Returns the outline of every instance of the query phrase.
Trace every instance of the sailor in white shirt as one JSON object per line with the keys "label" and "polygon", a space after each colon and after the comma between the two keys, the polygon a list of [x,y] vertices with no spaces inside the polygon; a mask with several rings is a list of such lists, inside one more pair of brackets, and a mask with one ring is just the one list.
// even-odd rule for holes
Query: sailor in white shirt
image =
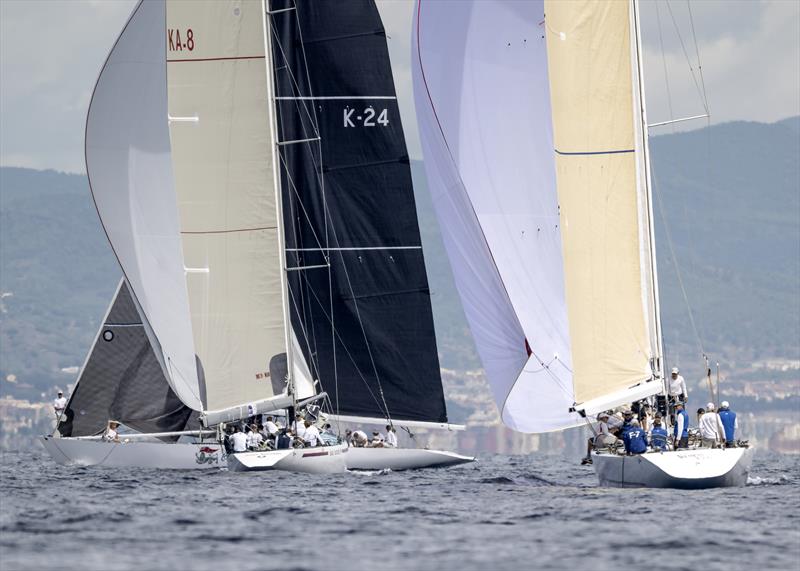
{"label": "sailor in white shirt", "polygon": [[355,447],[365,447],[368,442],[368,436],[363,430],[357,430],[352,432],[350,444]]}
{"label": "sailor in white shirt", "polygon": [[688,399],[688,392],[685,380],[682,375],[679,374],[679,370],[677,367],[673,367],[671,371],[671,376],[669,380],[669,395],[675,400],[680,400],[684,402]]}
{"label": "sailor in white shirt", "polygon": [[295,427],[293,431],[294,435],[303,440],[305,440],[305,436],[306,428],[305,426],[306,422],[301,419],[295,420]]}
{"label": "sailor in white shirt", "polygon": [[306,442],[309,447],[313,447],[317,446],[320,435],[318,428],[314,425],[312,425],[309,421],[305,421],[304,426],[304,433],[302,439]]}
{"label": "sailor in white shirt", "polygon": [[263,436],[259,433],[255,424],[250,427],[251,431],[247,435],[247,447],[254,450],[259,448],[263,441]]}
{"label": "sailor in white shirt", "polygon": [[372,433],[372,439],[370,443],[370,447],[383,447],[385,439],[383,435],[379,431],[375,430]]}
{"label": "sailor in white shirt", "polygon": [[67,403],[67,399],[63,395],[63,391],[58,391],[57,397],[54,401],[54,408],[55,414],[57,418],[62,414],[66,407]]}
{"label": "sailor in white shirt", "polygon": [[387,447],[398,448],[398,442],[395,430],[391,425],[387,425],[386,428],[387,433],[385,439],[384,446]]}
{"label": "sailor in white shirt", "polygon": [[276,435],[279,429],[277,425],[273,420],[273,416],[267,416],[266,421],[264,424],[264,427],[267,433],[271,436]]}
{"label": "sailor in white shirt", "polygon": [[118,443],[120,442],[117,430],[120,424],[120,423],[116,421],[110,420],[105,431],[103,435],[103,440],[109,442],[113,442]]}
{"label": "sailor in white shirt", "polygon": [[232,445],[234,453],[243,452],[247,452],[248,438],[237,426],[235,433],[230,437],[230,441]]}
{"label": "sailor in white shirt", "polygon": [[713,403],[707,403],[706,411],[699,420],[699,429],[702,440],[702,447],[715,447],[725,441],[725,434],[723,425],[719,416],[715,411],[715,407]]}

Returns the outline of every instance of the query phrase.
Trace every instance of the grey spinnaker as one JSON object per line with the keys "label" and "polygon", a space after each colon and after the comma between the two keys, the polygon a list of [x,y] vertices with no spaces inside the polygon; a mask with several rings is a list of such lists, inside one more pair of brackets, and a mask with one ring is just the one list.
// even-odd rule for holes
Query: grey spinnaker
{"label": "grey spinnaker", "polygon": [[306,358],[339,414],[400,420],[447,422],[428,286],[408,159],[383,25],[374,1],[322,2],[276,0],[269,3],[274,31],[272,49],[275,64],[276,101],[288,267],[301,269],[289,272],[291,319]]}
{"label": "grey spinnaker", "polygon": [[91,436],[102,432],[108,420],[114,419],[133,429],[146,433],[169,432],[199,428],[197,413],[183,404],[169,386],[146,334],[143,321],[124,279],[120,285],[71,396],[58,428],[63,437]]}

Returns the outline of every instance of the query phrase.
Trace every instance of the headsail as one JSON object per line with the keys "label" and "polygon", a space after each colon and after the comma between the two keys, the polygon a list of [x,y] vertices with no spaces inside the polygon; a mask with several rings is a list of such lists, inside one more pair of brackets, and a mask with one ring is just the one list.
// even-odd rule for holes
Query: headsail
{"label": "headsail", "polygon": [[[646,293],[649,264],[645,204],[637,168],[634,93],[637,69],[632,69],[630,13],[627,2],[433,2],[418,0],[412,43],[416,105],[429,183],[462,302],[504,423],[520,431],[539,432],[569,427],[582,421],[573,410],[596,398],[611,407],[610,393],[624,400],[631,388],[651,378],[653,353],[648,324],[654,297]],[[636,395],[657,393],[659,382],[636,391]]]}
{"label": "headsail", "polygon": [[278,124],[286,232],[289,271],[292,324],[311,369],[329,395],[335,409],[343,415],[438,422],[447,422],[428,288],[407,154],[383,26],[373,1],[326,2],[274,0],[268,3],[273,28]]}
{"label": "headsail", "polygon": [[173,182],[167,114],[165,9],[164,0],[154,0],[138,4],[108,57],[97,81],[87,116],[85,142],[86,166],[93,197],[103,226],[128,282],[150,326],[166,378],[181,401],[195,410],[202,410],[201,390],[196,367],[184,271],[178,212]]}
{"label": "headsail", "polygon": [[58,427],[60,434],[65,437],[87,436],[101,433],[109,419],[117,420],[130,427],[145,433],[172,432],[199,428],[197,415],[180,401],[169,386],[144,329],[143,320],[136,307],[126,283],[122,280],[102,323]]}
{"label": "headsail", "polygon": [[247,413],[247,405],[285,393],[284,377],[272,379],[270,362],[287,354],[283,303],[276,200],[268,111],[271,100],[267,84],[268,64],[265,59],[263,2],[167,0],[167,80],[169,88],[170,133],[184,257],[186,268],[185,287],[188,291],[195,346],[205,382],[204,404],[209,412],[236,408],[223,416],[225,420]]}

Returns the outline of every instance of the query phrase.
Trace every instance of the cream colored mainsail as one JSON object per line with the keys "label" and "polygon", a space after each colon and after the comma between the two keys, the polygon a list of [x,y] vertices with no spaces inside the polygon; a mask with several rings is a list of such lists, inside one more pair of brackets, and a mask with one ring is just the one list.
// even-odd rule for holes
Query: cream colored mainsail
{"label": "cream colored mainsail", "polygon": [[270,358],[286,352],[283,300],[273,157],[268,111],[271,99],[267,87],[262,1],[201,1],[167,0],[167,67],[171,145],[180,216],[183,251],[194,341],[205,381],[205,409],[213,411],[262,400],[275,394],[270,376]]}
{"label": "cream colored mainsail", "polygon": [[596,399],[630,387],[652,376],[650,361],[653,352],[648,315],[643,254],[642,202],[637,182],[636,131],[634,105],[636,69],[632,67],[631,18],[629,2],[561,1],[545,0],[545,18],[558,195],[560,207],[566,295],[572,353],[573,383],[577,404]]}

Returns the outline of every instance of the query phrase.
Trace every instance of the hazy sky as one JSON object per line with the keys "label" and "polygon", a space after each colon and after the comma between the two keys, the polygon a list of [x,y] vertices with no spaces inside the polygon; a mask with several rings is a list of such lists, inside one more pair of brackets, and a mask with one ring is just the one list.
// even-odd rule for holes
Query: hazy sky
{"label": "hazy sky", "polygon": [[[98,71],[136,1],[132,0],[0,0],[0,164],[83,172],[83,141],[85,114]],[[800,0],[693,0],[691,4],[708,99],[714,122],[742,119],[768,122],[800,114]],[[674,115],[678,117],[703,113],[702,102],[697,93],[672,19],[673,15],[694,68],[696,57],[686,0],[642,0],[642,22],[645,56],[645,73],[650,123],[670,118],[664,78],[664,63],[666,63]],[[420,157],[411,92],[409,52],[412,0],[378,0],[387,33],[411,156]],[[701,127],[703,123],[685,123],[686,128]]]}

